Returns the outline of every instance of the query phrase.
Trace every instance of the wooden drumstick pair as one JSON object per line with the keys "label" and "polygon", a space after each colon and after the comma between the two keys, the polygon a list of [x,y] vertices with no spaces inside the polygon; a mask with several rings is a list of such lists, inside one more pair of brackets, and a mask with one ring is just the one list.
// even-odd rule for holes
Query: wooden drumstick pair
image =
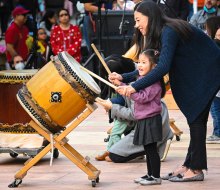
{"label": "wooden drumstick pair", "polygon": [[113,88],[114,89],[118,88],[117,87],[111,83],[97,75],[84,67],[80,66],[80,68],[92,76],[96,78],[104,83],[109,86]]}
{"label": "wooden drumstick pair", "polygon": [[[80,66],[80,68],[89,74],[101,81],[107,85],[113,88],[114,89],[118,88],[117,87],[111,83],[102,78],[94,73],[90,71],[84,67]],[[104,60],[97,49],[94,44],[91,44],[91,45],[94,50],[96,54],[100,60],[102,64],[106,70],[108,74],[111,74],[111,72]]]}

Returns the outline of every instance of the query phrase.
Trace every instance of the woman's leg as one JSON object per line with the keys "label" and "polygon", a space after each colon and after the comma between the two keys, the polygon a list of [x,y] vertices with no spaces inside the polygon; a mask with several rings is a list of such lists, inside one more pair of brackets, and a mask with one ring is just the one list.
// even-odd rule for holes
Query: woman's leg
{"label": "woman's leg", "polygon": [[210,107],[211,102],[197,118],[196,120],[189,124],[190,130],[190,142],[187,155],[185,161],[183,165],[190,169],[184,174],[184,178],[188,178],[197,175],[197,174],[202,172],[203,169],[207,169],[207,163],[206,144],[206,138],[207,124]]}

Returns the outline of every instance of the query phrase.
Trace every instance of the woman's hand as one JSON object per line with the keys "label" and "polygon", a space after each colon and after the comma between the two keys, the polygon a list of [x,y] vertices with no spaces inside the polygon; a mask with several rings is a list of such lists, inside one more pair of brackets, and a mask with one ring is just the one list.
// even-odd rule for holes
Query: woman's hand
{"label": "woman's hand", "polygon": [[122,79],[123,79],[121,75],[115,72],[114,72],[110,74],[109,74],[108,78],[111,83],[115,84],[113,83],[114,81],[115,80],[122,81]]}
{"label": "woman's hand", "polygon": [[131,94],[136,92],[136,91],[133,87],[129,85],[130,86],[120,86],[116,88],[116,91],[121,95],[125,96],[130,97]]}

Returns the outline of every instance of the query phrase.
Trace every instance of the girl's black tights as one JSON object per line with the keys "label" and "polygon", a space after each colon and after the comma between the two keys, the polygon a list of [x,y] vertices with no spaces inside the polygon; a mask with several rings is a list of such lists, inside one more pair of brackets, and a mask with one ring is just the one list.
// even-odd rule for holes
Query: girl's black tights
{"label": "girl's black tights", "polygon": [[151,176],[151,175],[156,178],[160,178],[160,159],[157,149],[157,143],[155,142],[156,143],[147,144],[149,145],[144,145],[144,147],[146,154],[146,158],[148,173],[149,176]]}

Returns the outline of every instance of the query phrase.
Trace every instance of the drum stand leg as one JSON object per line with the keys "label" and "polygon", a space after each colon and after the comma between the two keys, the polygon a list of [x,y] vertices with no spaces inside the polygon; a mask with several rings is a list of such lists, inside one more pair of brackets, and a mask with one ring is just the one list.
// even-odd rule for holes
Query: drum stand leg
{"label": "drum stand leg", "polygon": [[47,140],[50,142],[46,147],[33,158],[29,161],[25,163],[24,167],[18,171],[15,175],[15,181],[8,186],[9,187],[11,188],[18,187],[18,185],[22,183],[22,179],[26,176],[28,170],[33,166],[51,150],[51,143],[53,143],[53,146],[59,150],[61,152],[71,161],[84,172],[88,175],[88,179],[92,181],[92,185],[94,188],[99,181],[99,175],[101,171],[92,165],[89,161],[90,158],[87,155],[85,158],[79,153],[69,144],[67,142],[66,136],[84,120],[97,108],[95,105],[87,105],[87,109],[77,118],[73,121],[69,127],[59,134],[53,136],[53,142],[51,142],[51,133],[45,130],[32,120],[29,124],[41,135]]}
{"label": "drum stand leg", "polygon": [[182,131],[174,124],[175,122],[175,120],[171,118],[169,121],[170,122],[170,126],[173,132],[176,137],[176,140],[179,141],[180,141],[180,137],[182,133],[183,135],[183,131]]}

